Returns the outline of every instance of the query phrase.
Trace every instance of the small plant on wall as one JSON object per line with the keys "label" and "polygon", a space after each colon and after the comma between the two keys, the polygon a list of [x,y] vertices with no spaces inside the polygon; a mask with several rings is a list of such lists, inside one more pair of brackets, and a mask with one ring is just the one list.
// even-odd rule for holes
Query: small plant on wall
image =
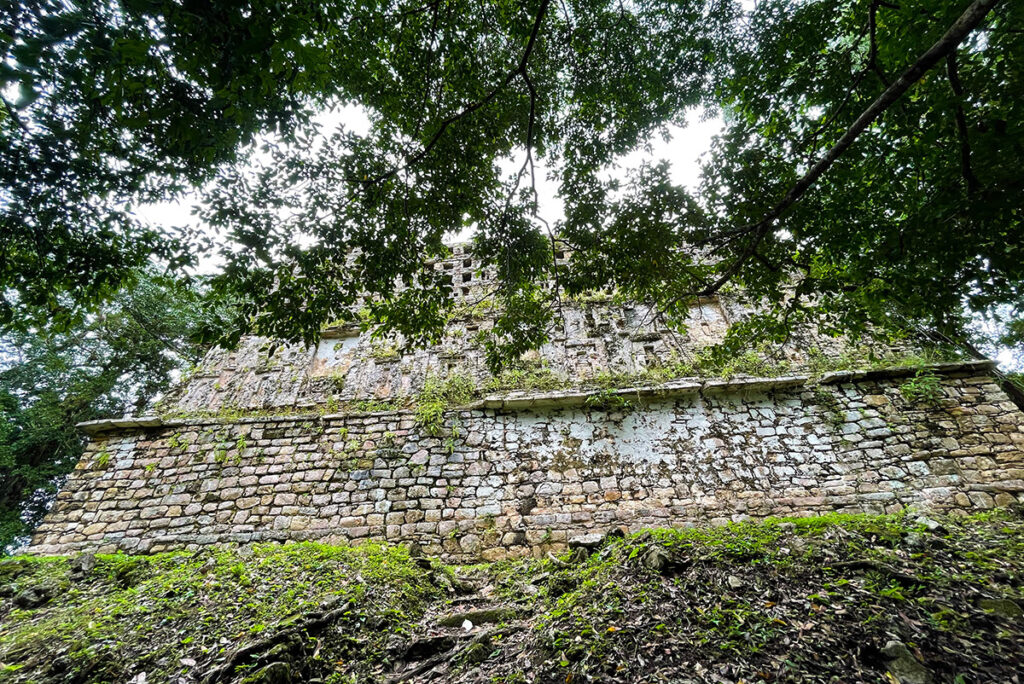
{"label": "small plant on wall", "polygon": [[821,385],[816,385],[813,390],[814,403],[821,407],[825,413],[825,421],[835,430],[839,430],[846,421],[842,412],[842,408],[835,394],[828,388]]}
{"label": "small plant on wall", "polygon": [[183,450],[189,446],[189,441],[181,435],[176,433],[169,436],[167,440],[167,445],[170,450]]}
{"label": "small plant on wall", "polygon": [[102,451],[97,454],[95,461],[95,464],[98,469],[102,470],[107,468],[110,463],[111,457],[110,453],[106,451]]}
{"label": "small plant on wall", "polygon": [[900,392],[908,402],[936,406],[944,396],[941,378],[930,369],[918,369],[912,377],[900,386]]}
{"label": "small plant on wall", "polygon": [[475,387],[472,378],[459,373],[448,376],[444,381],[433,375],[426,376],[423,390],[416,399],[415,416],[417,424],[428,434],[437,437],[444,432],[444,413],[450,408],[468,403],[474,397]]}
{"label": "small plant on wall", "polygon": [[592,394],[585,399],[585,405],[589,408],[593,408],[603,410],[628,410],[633,407],[633,403],[613,389],[602,389]]}

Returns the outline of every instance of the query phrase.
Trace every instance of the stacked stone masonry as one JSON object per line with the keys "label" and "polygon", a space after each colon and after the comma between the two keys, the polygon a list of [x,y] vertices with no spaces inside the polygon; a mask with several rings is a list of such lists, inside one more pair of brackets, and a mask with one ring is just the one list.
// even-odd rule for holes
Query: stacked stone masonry
{"label": "stacked stone masonry", "polygon": [[423,434],[410,411],[363,414],[165,421],[145,427],[122,426],[94,435],[87,452],[32,541],[31,551],[47,555],[85,550],[143,552],[217,544],[314,539],[338,543],[377,539],[417,544],[426,552],[453,561],[491,560],[561,551],[575,535],[618,528],[637,529],[834,511],[891,512],[907,506],[961,513],[1024,502],[1024,416],[1002,391],[986,368],[978,364],[940,371],[942,398],[937,404],[912,402],[902,395],[900,373],[849,374],[818,384],[800,377],[778,382],[695,383],[634,399],[630,405],[608,408],[552,398],[544,408],[478,408],[448,412],[441,437]]}
{"label": "stacked stone masonry", "polygon": [[[446,377],[456,372],[468,376],[481,388],[492,378],[486,366],[483,347],[473,340],[493,324],[494,312],[486,306],[476,314],[469,312],[452,322],[440,343],[419,349],[404,349],[401,339],[377,339],[353,326],[340,326],[325,331],[318,345],[275,344],[261,337],[246,337],[235,351],[215,350],[166,403],[169,410],[188,413],[230,410],[263,410],[297,407],[308,408],[327,403],[370,399],[391,400],[413,395],[422,390],[427,375]],[[690,358],[696,350],[722,340],[730,320],[740,316],[742,309],[733,301],[713,299],[692,307],[687,334],[681,335],[664,325],[647,307],[615,304],[609,298],[597,301],[565,303],[553,339],[527,359],[537,367],[542,366],[571,385],[605,373],[638,374],[671,358]],[[783,350],[785,357],[799,365],[802,361],[801,344],[793,343]]]}

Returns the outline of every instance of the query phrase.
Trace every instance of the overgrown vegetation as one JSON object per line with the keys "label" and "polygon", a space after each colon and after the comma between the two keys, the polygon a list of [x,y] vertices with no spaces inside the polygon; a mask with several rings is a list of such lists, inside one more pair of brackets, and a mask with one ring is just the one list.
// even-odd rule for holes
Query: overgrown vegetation
{"label": "overgrown vegetation", "polygon": [[395,411],[399,410],[404,407],[404,402],[399,400],[370,399],[372,400],[361,400],[350,402],[346,408],[348,411],[356,413],[373,413]]}
{"label": "overgrown vegetation", "polygon": [[[48,3],[13,0],[0,15],[4,67],[0,76],[0,227],[9,246],[0,265],[0,327],[27,330],[82,320],[115,296],[130,270],[151,262],[182,276],[208,252],[219,254],[214,293],[243,300],[244,305],[204,327],[206,339],[231,345],[248,333],[313,342],[327,322],[368,317],[416,344],[437,339],[481,273],[496,274],[502,284],[481,295],[496,302],[497,324],[486,333],[489,362],[512,362],[551,338],[558,298],[612,298],[649,303],[668,321],[679,324],[692,304],[734,286],[764,304],[762,317],[746,330],[750,339],[778,339],[807,319],[859,335],[911,323],[960,339],[969,334],[970,312],[992,316],[1004,344],[1020,347],[1024,249],[1018,232],[1021,126],[1023,77],[1012,68],[1024,48],[1019,3],[849,0],[671,2],[586,0],[574,5],[538,0],[509,8],[493,0],[468,4],[451,13],[425,11],[421,0],[342,2],[141,3],[119,0]],[[728,112],[694,189],[677,185],[669,162],[615,167],[700,111]],[[187,198],[200,190],[197,212],[210,231],[150,225],[133,211],[140,204]],[[550,173],[557,203],[531,191],[534,174],[510,174],[496,159],[541,163]],[[444,237],[462,229],[474,232],[459,281],[435,262],[453,254]],[[327,131],[318,114],[345,105],[362,110],[368,126]],[[275,154],[263,159],[255,142],[272,135]]]}
{"label": "overgrown vegetation", "polygon": [[491,297],[487,297],[477,301],[467,301],[454,305],[448,317],[448,322],[463,320],[473,321],[485,319],[493,316],[499,307],[498,301]]}
{"label": "overgrown vegetation", "polygon": [[589,395],[584,402],[586,406],[607,411],[612,410],[627,410],[633,407],[632,401],[628,398],[610,388],[597,390]]}
{"label": "overgrown vegetation", "polygon": [[60,482],[79,460],[86,444],[75,426],[77,422],[144,412],[149,401],[168,388],[176,372],[201,358],[206,349],[188,340],[203,320],[198,293],[150,272],[135,272],[117,301],[106,306],[96,316],[60,334],[44,337],[33,332],[10,332],[0,337],[0,549],[23,537],[38,524]]}
{"label": "overgrown vegetation", "polygon": [[502,370],[488,382],[486,389],[490,391],[551,391],[564,388],[569,384],[568,379],[555,372],[548,366],[540,364],[527,364],[521,363]]}
{"label": "overgrown vegetation", "polygon": [[941,378],[930,369],[918,369],[910,379],[900,385],[900,392],[908,401],[928,405],[937,405],[944,396]]}
{"label": "overgrown vegetation", "polygon": [[771,378],[789,374],[805,374],[816,379],[829,372],[848,370],[873,370],[893,368],[921,368],[933,364],[962,360],[962,355],[955,350],[942,347],[930,347],[916,351],[904,350],[881,350],[868,346],[844,345],[827,353],[814,346],[806,351],[802,360],[794,362],[784,356],[779,345],[763,343],[742,353],[731,355],[714,346],[704,347],[688,353],[673,352],[663,358],[650,361],[648,367],[636,372],[606,372],[573,380],[558,374],[543,364],[522,364],[503,370],[485,386],[489,391],[551,391],[573,387],[605,390],[663,383],[680,378],[727,379],[742,376]]}
{"label": "overgrown vegetation", "polygon": [[377,341],[372,344],[369,354],[370,358],[378,362],[389,362],[398,360],[400,356],[399,350],[397,346],[394,342],[385,340],[386,341]]}
{"label": "overgrown vegetation", "polygon": [[[827,516],[646,533],[605,548],[581,565],[552,570],[539,586],[547,609],[538,620],[533,644],[549,656],[538,669],[553,680],[569,677],[576,680],[673,681],[828,681],[833,678],[883,681],[888,663],[881,650],[889,640],[899,639],[917,652],[936,681],[997,681],[1018,667],[1024,632],[1019,622],[1022,595],[1018,580],[1023,570],[1024,525],[1005,514],[985,514],[963,521],[916,521],[913,516]],[[509,587],[521,569],[501,575]]]}
{"label": "overgrown vegetation", "polygon": [[326,402],[308,406],[282,406],[270,408],[245,408],[234,405],[225,405],[216,410],[170,411],[161,413],[160,417],[166,420],[195,420],[234,421],[242,419],[265,418],[302,418],[319,419],[323,414],[344,413],[356,414],[397,411],[407,407],[407,400],[403,398],[387,400],[383,399],[370,399],[341,402],[331,396]]}
{"label": "overgrown vegetation", "polygon": [[[472,378],[462,373],[452,373],[442,380],[435,375],[428,375],[422,389],[415,402],[414,411],[416,422],[427,434],[437,437],[444,433],[444,417],[447,410],[470,402],[474,397],[476,389]],[[453,437],[456,436],[457,427],[453,427]]]}
{"label": "overgrown vegetation", "polygon": [[[0,563],[0,666],[10,682],[124,682],[143,673],[150,684],[195,680],[230,662],[220,681],[365,683],[397,680],[406,672],[408,681],[482,682],[689,681],[696,683],[755,682],[893,681],[895,642],[935,682],[1013,681],[1023,654],[1024,519],[1006,510],[962,518],[920,518],[915,515],[830,515],[678,530],[655,530],[605,542],[597,551],[457,568],[412,558],[401,548],[372,544],[351,548],[305,543],[233,551],[97,557],[94,569],[77,559],[17,557]],[[474,617],[469,633],[462,629],[465,614]]]}
{"label": "overgrown vegetation", "polygon": [[[6,598],[0,611],[0,669],[7,681],[124,682],[143,672],[148,682],[175,681],[178,675],[194,679],[239,644],[257,640],[327,606],[344,608],[329,632],[303,635],[292,653],[302,671],[329,675],[340,658],[359,664],[351,673],[364,676],[380,662],[387,635],[406,633],[428,604],[444,595],[443,583],[432,579],[433,570],[416,565],[402,548],[369,543],[357,549],[304,543],[255,546],[250,552],[214,551],[137,556],[101,555],[84,578],[76,579],[69,559],[20,557],[0,562],[0,582]],[[26,592],[53,598],[45,609],[24,608]],[[250,665],[238,669],[239,678],[252,673]]]}
{"label": "overgrown vegetation", "polygon": [[920,378],[905,386],[907,399],[925,401],[923,391],[940,380],[926,367],[932,364],[962,360],[962,356],[954,350],[940,347],[927,348],[916,352],[887,350],[880,352],[870,347],[845,346],[834,353],[826,353],[815,347],[810,348],[802,361],[794,363],[783,357],[777,345],[763,344],[731,358],[716,347],[704,347],[686,355],[675,352],[637,372],[603,372],[589,377],[569,378],[541,362],[521,362],[498,373],[480,389],[466,373],[456,372],[444,377],[429,373],[418,395],[342,402],[332,396],[324,403],[301,407],[284,406],[267,409],[249,409],[227,404],[214,411],[182,411],[161,413],[164,419],[207,419],[228,421],[245,418],[296,417],[338,413],[367,413],[412,410],[418,423],[433,436],[442,435],[445,411],[468,404],[486,392],[544,392],[575,389],[596,391],[586,404],[600,408],[625,408],[628,401],[615,395],[614,390],[637,386],[648,386],[685,378],[704,379],[729,379],[741,376],[769,378],[790,374],[805,374],[815,381],[827,372],[847,370],[871,370],[895,368],[917,368]]}

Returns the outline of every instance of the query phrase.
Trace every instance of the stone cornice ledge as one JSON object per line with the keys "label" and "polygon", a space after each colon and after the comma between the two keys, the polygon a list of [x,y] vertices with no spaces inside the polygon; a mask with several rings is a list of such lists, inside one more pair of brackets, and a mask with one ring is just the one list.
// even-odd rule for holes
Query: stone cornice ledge
{"label": "stone cornice ledge", "polygon": [[[657,399],[706,393],[760,392],[808,384],[814,380],[810,375],[791,375],[768,378],[756,377],[743,377],[705,380],[681,379],[659,384],[602,390],[565,390],[540,393],[522,392],[490,395],[454,410],[490,409],[501,410],[521,410],[539,408],[584,406],[592,397],[618,396],[627,399]],[[165,419],[158,416],[93,420],[77,424],[77,428],[90,435],[129,429],[215,424],[287,421],[336,420],[355,415],[342,413],[326,414],[302,414],[257,416],[226,419],[211,417],[188,419]],[[821,384],[837,384],[857,381],[904,377],[915,374],[920,367],[896,367],[872,370],[837,371],[826,373],[816,380]],[[988,372],[995,368],[996,363],[992,361],[969,361],[963,362],[930,364],[922,367],[940,374],[958,372]],[[377,414],[357,414],[361,416],[394,414],[398,412],[390,411]]]}
{"label": "stone cornice ledge", "polygon": [[[837,384],[845,382],[902,377],[913,375],[920,367],[894,367],[885,369],[829,372],[818,378],[808,375],[793,375],[773,377],[742,377],[704,380],[686,379],[673,380],[662,384],[600,390],[555,391],[544,393],[517,392],[499,395],[490,395],[472,404],[467,408],[511,409],[517,410],[561,406],[584,406],[591,397],[608,396],[620,396],[625,399],[636,398],[658,399],[702,393],[714,393],[761,392],[777,389],[804,385],[816,381],[822,384]],[[990,371],[996,364],[991,361],[963,362],[931,364],[922,367],[941,374],[960,372]]]}
{"label": "stone cornice ledge", "polygon": [[821,376],[820,383],[825,384],[837,384],[845,382],[903,377],[913,375],[920,369],[929,370],[942,374],[947,374],[957,372],[987,372],[996,368],[997,362],[989,360],[982,360],[978,361],[969,361],[929,364],[922,366],[914,366],[894,367],[870,370],[832,371]]}
{"label": "stone cornice ledge", "polygon": [[600,390],[557,391],[542,393],[518,392],[485,397],[469,406],[473,408],[504,409],[525,409],[551,407],[568,407],[584,405],[592,398],[617,396],[626,399],[656,399],[698,394],[704,392],[716,392],[720,393],[752,391],[762,391],[805,384],[809,378],[805,374],[770,378],[744,378],[705,380],[680,379],[659,384]]}

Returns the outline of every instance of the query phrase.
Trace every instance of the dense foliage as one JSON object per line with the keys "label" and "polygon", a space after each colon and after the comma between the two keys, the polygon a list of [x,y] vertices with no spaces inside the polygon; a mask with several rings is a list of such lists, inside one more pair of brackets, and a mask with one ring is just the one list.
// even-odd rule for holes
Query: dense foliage
{"label": "dense foliage", "polygon": [[77,464],[84,446],[83,435],[74,427],[79,421],[141,413],[148,401],[167,387],[175,371],[197,360],[202,350],[188,340],[201,321],[198,295],[147,273],[137,273],[115,303],[104,306],[99,313],[67,332],[44,337],[31,332],[13,332],[0,338],[0,550],[32,530],[44,514],[60,481]]}
{"label": "dense foliage", "polygon": [[219,164],[231,164],[256,132],[283,127],[303,118],[302,95],[312,88],[308,81],[327,78],[328,61],[297,41],[303,28],[322,20],[312,3],[293,3],[284,16],[254,4],[83,0],[32,0],[6,3],[0,9],[0,233],[0,324],[23,328],[43,323],[67,326],[116,292],[153,254],[175,266],[194,263],[199,245],[186,233],[169,226],[149,226],[132,212],[132,204],[171,198],[207,178]]}
{"label": "dense foliage", "polygon": [[[218,230],[213,242],[223,264],[214,292],[245,299],[237,314],[208,326],[204,338],[232,342],[248,332],[311,340],[325,322],[357,317],[367,305],[372,318],[418,342],[436,338],[452,306],[453,284],[427,262],[446,253],[445,237],[471,227],[476,254],[502,277],[495,293],[503,312],[487,342],[494,366],[545,340],[556,311],[556,294],[610,288],[656,307],[677,324],[695,297],[738,285],[770,310],[736,331],[781,340],[793,324],[813,316],[833,329],[860,333],[869,326],[924,327],[956,340],[965,334],[965,311],[1001,311],[1017,341],[1024,263],[1019,198],[1024,141],[1019,93],[1024,87],[1024,10],[1020,3],[859,0],[762,0],[747,12],[734,0],[427,1],[180,3],[167,0],[23,0],[1,19],[0,94],[22,89],[0,115],[3,321],[9,326],[45,317],[64,322],[111,294],[129,267],[154,252],[177,266],[199,254],[190,236],[138,225],[129,204],[177,195],[198,184],[204,188],[203,218]],[[645,165],[624,180],[610,171],[615,163],[700,107],[723,112],[726,124],[695,195],[672,183],[667,164]],[[319,130],[313,113],[344,104],[360,105],[369,116],[369,130]],[[564,215],[539,205],[535,179],[544,172],[558,189]]]}
{"label": "dense foliage", "polygon": [[[1024,253],[1019,157],[1024,145],[1024,103],[1007,92],[1021,82],[1024,41],[1018,28],[1024,16],[1020,3],[1002,3],[984,25],[926,74],[907,96],[896,102],[777,224],[778,229],[756,244],[759,266],[748,262],[737,275],[746,288],[776,299],[780,273],[796,273],[796,298],[779,305],[793,317],[809,311],[836,330],[861,330],[869,320],[905,327],[922,326],[959,340],[964,330],[965,309],[993,313],[996,303],[1013,304],[997,313],[1012,329],[1020,323]],[[964,8],[958,3],[890,3],[875,0],[859,3],[810,2],[790,13],[785,2],[761,2],[748,27],[752,39],[739,53],[725,92],[730,121],[716,148],[702,191],[716,214],[740,225],[758,220],[763,213],[762,197],[779,197],[809,163],[842,134],[873,98],[880,95]],[[726,244],[727,262],[750,244],[713,238],[710,244]],[[1004,343],[1020,345],[1010,334]]]}

